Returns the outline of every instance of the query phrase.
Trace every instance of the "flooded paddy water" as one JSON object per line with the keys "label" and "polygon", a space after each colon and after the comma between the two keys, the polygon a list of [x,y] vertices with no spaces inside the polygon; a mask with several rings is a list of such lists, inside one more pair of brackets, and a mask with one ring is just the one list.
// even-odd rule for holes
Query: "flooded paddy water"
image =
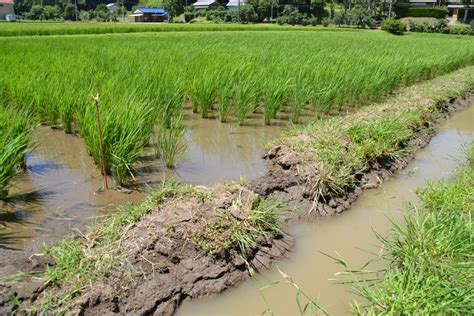
{"label": "flooded paddy water", "polygon": [[[280,128],[275,126],[262,126],[259,120],[251,120],[247,126],[237,126],[233,124],[224,124],[214,119],[203,119],[191,114],[187,119],[186,123],[188,130],[185,136],[188,148],[186,154],[173,170],[166,169],[161,160],[154,158],[154,149],[150,147],[136,166],[135,174],[136,182],[131,191],[122,192],[112,189],[101,192],[103,185],[102,175],[89,155],[80,136],[43,126],[37,127],[34,136],[35,149],[27,156],[26,171],[13,181],[8,200],[0,203],[0,276],[18,271],[18,263],[44,245],[54,243],[75,229],[83,230],[93,219],[110,214],[118,205],[130,202],[140,202],[145,198],[148,188],[158,185],[166,178],[174,177],[185,183],[208,185],[223,180],[236,180],[240,177],[251,179],[262,175],[267,169],[261,157],[265,142],[279,135]],[[109,179],[109,186],[114,187],[113,181]]]}
{"label": "flooded paddy water", "polygon": [[[347,285],[336,284],[328,279],[337,278],[334,274],[343,270],[341,266],[335,264],[333,260],[320,253],[324,252],[333,256],[344,258],[351,268],[360,268],[373,256],[366,251],[378,251],[378,243],[374,237],[373,230],[383,234],[389,229],[388,216],[400,221],[407,201],[416,199],[413,190],[426,185],[426,181],[449,177],[464,161],[464,145],[474,140],[474,105],[439,124],[436,134],[427,147],[417,153],[415,158],[404,171],[385,182],[381,187],[365,192],[349,211],[337,216],[303,220],[292,225],[288,231],[295,237],[295,246],[288,258],[277,263],[278,267],[287,274],[311,297],[315,298],[331,315],[349,314],[349,304],[356,296],[350,292]],[[218,295],[195,301],[187,301],[177,310],[177,315],[259,315],[270,307],[275,315],[295,315],[299,313],[295,298],[296,290],[292,285],[285,283],[277,269],[273,268],[256,275],[238,286]],[[259,289],[278,281],[280,282],[262,291],[265,300],[261,297]]]}

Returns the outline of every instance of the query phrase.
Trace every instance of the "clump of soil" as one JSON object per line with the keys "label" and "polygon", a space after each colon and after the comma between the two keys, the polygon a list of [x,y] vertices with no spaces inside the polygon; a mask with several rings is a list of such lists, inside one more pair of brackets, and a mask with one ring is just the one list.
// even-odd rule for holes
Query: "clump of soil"
{"label": "clump of soil", "polygon": [[[262,207],[264,200],[253,192],[240,185],[234,184],[222,184],[213,187],[196,189],[199,194],[191,193],[166,200],[138,221],[123,228],[117,247],[121,247],[120,264],[109,273],[107,277],[87,285],[68,307],[72,314],[144,314],[165,315],[172,314],[182,300],[218,293],[246,278],[251,271],[267,268],[273,260],[283,257],[292,246],[292,239],[281,232],[277,226],[267,227],[254,218],[256,213],[273,212],[273,209]],[[0,313],[16,309],[11,299],[12,295],[23,301],[20,310],[25,311],[32,306],[40,306],[44,288],[32,290],[35,295],[26,295],[19,293],[24,282],[4,287],[0,304]],[[235,238],[236,232],[243,234],[255,242],[249,244],[244,253]],[[66,294],[70,285],[47,289],[54,295],[61,296]],[[101,254],[99,245],[94,253]],[[234,225],[221,225],[225,221]],[[275,220],[274,213],[267,213]]]}

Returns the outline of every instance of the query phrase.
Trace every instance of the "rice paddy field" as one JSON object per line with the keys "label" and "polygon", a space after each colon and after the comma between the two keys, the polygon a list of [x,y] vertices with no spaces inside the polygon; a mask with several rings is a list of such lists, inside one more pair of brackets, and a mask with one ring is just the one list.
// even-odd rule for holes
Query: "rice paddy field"
{"label": "rice paddy field", "polygon": [[100,149],[96,124],[96,112],[92,96],[100,95],[101,120],[107,173],[112,174],[119,184],[125,184],[133,174],[133,166],[145,148],[153,143],[157,157],[163,160],[167,167],[174,167],[185,146],[183,142],[185,109],[192,110],[204,119],[213,118],[232,124],[245,125],[253,113],[261,113],[261,124],[269,125],[284,113],[292,123],[299,123],[303,114],[316,119],[321,116],[351,109],[371,102],[388,94],[396,88],[451,71],[474,62],[473,42],[471,38],[412,34],[408,36],[398,37],[379,32],[343,31],[293,32],[195,32],[151,34],[79,36],[28,38],[0,38],[0,103],[14,111],[30,113],[38,123],[60,127],[67,133],[77,131],[84,140],[88,151],[98,166],[101,167]]}
{"label": "rice paddy field", "polygon": [[0,23],[0,36],[30,36],[53,35],[82,34],[128,33],[155,32],[176,32],[199,31],[272,31],[305,30],[312,31],[322,29],[314,27],[284,26],[265,24],[244,25],[232,24],[158,24],[120,23],[98,23],[90,22],[86,23],[56,22],[22,22],[15,23]]}
{"label": "rice paddy field", "polygon": [[[193,232],[205,230],[202,238],[172,229],[173,221],[163,234],[176,233],[175,241],[193,241],[182,256],[210,260],[213,243],[229,239],[221,253],[239,255],[250,266],[244,257],[260,245],[249,231],[261,234],[267,242],[282,232],[277,212],[283,204],[252,187],[251,193],[243,176],[264,179],[269,173],[261,156],[267,143],[270,153],[294,133],[290,146],[303,147],[300,152],[316,148],[321,157],[295,154],[293,170],[279,164],[284,171],[315,175],[302,169],[305,163],[326,165],[317,170],[349,171],[352,182],[330,188],[339,179],[328,172],[315,178],[316,185],[325,185],[328,180],[327,205],[345,204],[340,196],[365,184],[359,179],[377,159],[398,158],[410,152],[407,143],[419,134],[430,133],[430,127],[451,100],[467,97],[459,104],[471,102],[474,56],[474,39],[468,36],[411,33],[403,36],[395,36],[380,31],[344,30],[298,27],[221,25],[165,25],[23,23],[0,25],[0,251],[0,275],[13,272],[24,258],[37,252],[42,240],[51,245],[73,230],[82,230],[93,221],[92,236],[86,233],[72,241],[75,247],[69,248],[69,238],[47,251],[57,265],[45,268],[47,281],[58,286],[66,284],[72,291],[64,302],[59,302],[47,293],[41,302],[32,302],[37,311],[65,311],[76,295],[117,267],[123,258],[122,237],[135,227],[149,239],[148,229],[156,233],[155,226],[141,223],[165,205],[179,223],[196,224],[186,218],[190,199],[200,205],[203,227],[185,227]],[[305,203],[326,207],[317,197],[326,191],[318,189]],[[83,256],[82,239],[98,256]],[[241,203],[244,190],[259,203]],[[152,192],[144,204],[117,206],[123,204],[143,201],[146,189]],[[182,185],[172,181],[156,181],[155,175],[168,179],[177,176]],[[277,176],[268,180],[268,187],[285,182]],[[110,190],[105,190],[101,170],[108,175]],[[85,262],[89,268],[78,273],[78,262]],[[250,217],[239,217],[243,210],[233,210],[241,205]],[[194,187],[189,184],[216,184],[212,187]],[[353,221],[342,230],[352,233]],[[235,241],[244,252],[233,252]],[[279,138],[281,130],[296,126]],[[226,229],[232,232],[231,238],[223,237]],[[236,182],[220,184],[220,180],[240,180]],[[154,279],[155,265],[142,256],[152,267]],[[170,269],[182,266],[171,261]],[[100,262],[102,256],[116,260]],[[94,270],[106,262],[107,269]],[[349,140],[361,146],[347,146]],[[107,253],[112,247],[116,253],[112,256]],[[151,294],[163,290],[160,285]],[[444,144],[443,153],[451,150]],[[223,215],[223,206],[230,212]]]}

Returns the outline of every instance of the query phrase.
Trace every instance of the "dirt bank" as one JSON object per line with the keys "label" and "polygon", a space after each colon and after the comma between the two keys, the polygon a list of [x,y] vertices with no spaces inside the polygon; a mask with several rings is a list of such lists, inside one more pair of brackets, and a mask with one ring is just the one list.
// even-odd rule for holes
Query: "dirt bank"
{"label": "dirt bank", "polygon": [[[59,283],[52,279],[46,288],[43,280],[39,281],[29,278],[19,283],[3,283],[0,304],[0,314],[8,314],[18,309],[14,302],[22,302],[19,313],[36,313],[42,310],[69,311],[76,315],[119,314],[146,314],[165,315],[172,314],[181,301],[186,298],[195,298],[220,292],[244,279],[252,271],[268,268],[272,261],[284,256],[292,246],[292,239],[280,231],[277,212],[280,206],[272,201],[265,200],[239,184],[220,184],[210,188],[183,186],[174,186],[155,193],[147,204],[131,211],[145,214],[135,223],[128,218],[122,227],[113,227],[120,231],[112,240],[106,228],[91,229],[88,234],[76,239],[80,244],[79,258],[74,259],[74,250],[66,254],[68,261],[72,260],[72,266],[63,262],[66,258],[54,251],[48,256],[34,257],[34,267],[52,265],[53,270],[69,281]],[[60,248],[61,253],[74,246],[69,244]],[[75,299],[61,301],[63,297],[75,296]],[[82,296],[76,295],[79,286]],[[84,269],[85,275],[75,269]]]}
{"label": "dirt bank", "polygon": [[[395,144],[400,155],[388,156],[377,156],[368,160],[363,169],[349,171],[354,180],[344,187],[333,187],[324,183],[327,170],[322,159],[315,159],[311,152],[306,149],[327,136],[324,132],[318,135],[303,131],[289,136],[282,141],[277,141],[267,152],[263,157],[268,162],[269,170],[266,175],[251,182],[250,188],[259,195],[281,200],[291,200],[290,205],[301,209],[309,213],[325,216],[341,213],[349,208],[366,189],[375,188],[396,172],[406,167],[412,158],[415,151],[427,145],[432,137],[436,132],[434,126],[437,121],[456,111],[460,111],[474,103],[474,94],[466,92],[456,97],[451,97],[435,101],[428,107],[430,115],[413,129],[413,133],[403,141]],[[335,135],[345,143],[354,142],[349,136],[342,134]],[[344,144],[339,148],[333,150],[343,150],[343,156],[351,149],[348,145]],[[385,106],[378,110],[385,114],[388,110]],[[379,119],[371,113],[370,118]],[[335,168],[346,168],[343,164]],[[354,124],[359,124],[359,117]]]}

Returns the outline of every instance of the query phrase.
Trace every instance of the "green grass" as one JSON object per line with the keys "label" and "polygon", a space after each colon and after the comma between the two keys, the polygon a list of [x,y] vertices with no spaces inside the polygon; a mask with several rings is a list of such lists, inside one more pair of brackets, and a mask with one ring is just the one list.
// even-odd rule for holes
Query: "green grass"
{"label": "green grass", "polygon": [[[280,227],[280,222],[278,212],[283,204],[270,199],[262,199],[258,198],[253,204],[247,218],[243,220],[235,218],[232,214],[227,214],[220,220],[207,226],[205,230],[193,237],[193,241],[198,248],[210,254],[220,254],[224,251],[236,247],[243,258],[247,258],[252,250],[256,249],[258,245],[258,239],[263,238],[268,239],[275,235],[282,235],[283,233]],[[232,201],[238,205],[242,201]]]}
{"label": "green grass", "polygon": [[[382,274],[372,274],[369,270],[361,271],[346,271],[345,274],[356,276],[352,284],[352,289],[367,302],[363,304],[353,303],[354,311],[359,314],[408,315],[416,314],[435,315],[466,315],[471,313],[474,302],[473,282],[474,278],[474,232],[473,228],[474,194],[474,145],[468,154],[470,163],[452,179],[428,183],[427,187],[416,191],[420,201],[419,206],[411,205],[402,223],[392,222],[388,236],[375,235],[382,244],[383,254],[371,261],[384,261],[387,265]],[[360,277],[362,272],[366,277]]]}
{"label": "green grass", "polygon": [[[151,141],[154,122],[164,123],[168,130],[170,117],[180,114],[189,104],[204,117],[216,113],[222,121],[232,121],[243,125],[257,111],[263,110],[262,124],[269,124],[285,109],[290,109],[292,122],[298,122],[303,112],[312,113],[314,117],[353,109],[379,99],[402,86],[449,72],[474,63],[473,39],[469,37],[418,34],[396,37],[381,32],[321,30],[317,32],[299,32],[287,27],[283,30],[262,32],[247,31],[231,32],[174,32],[155,34],[132,34],[68,36],[0,38],[0,54],[1,102],[17,109],[25,109],[34,113],[42,123],[62,126],[65,132],[79,131],[96,163],[100,166],[99,149],[91,95],[101,95],[101,111],[108,173],[113,173],[118,184],[126,183],[143,148]],[[164,29],[195,26],[160,26]],[[61,25],[48,24],[44,26],[61,29]],[[171,158],[169,165],[174,165],[177,159]],[[271,26],[253,26],[269,29],[274,30]],[[174,142],[181,142],[180,137],[174,137]],[[166,148],[179,147],[177,143]],[[77,24],[64,24],[66,28]],[[222,26],[223,30],[235,26]]]}

